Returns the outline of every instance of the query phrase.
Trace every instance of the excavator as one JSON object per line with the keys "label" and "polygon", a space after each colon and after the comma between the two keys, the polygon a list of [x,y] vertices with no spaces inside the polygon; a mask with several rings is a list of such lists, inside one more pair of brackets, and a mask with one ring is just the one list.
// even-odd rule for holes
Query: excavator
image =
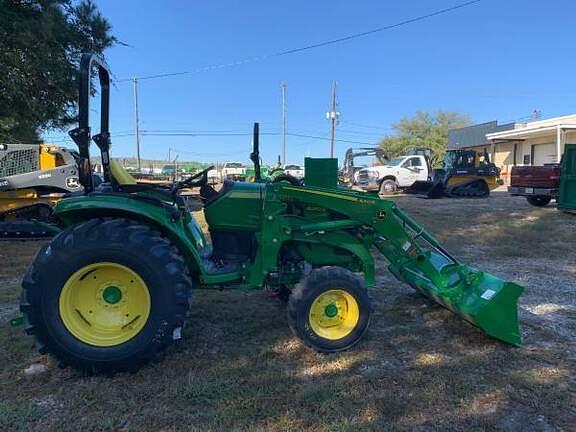
{"label": "excavator", "polygon": [[339,173],[339,177],[340,183],[349,187],[355,185],[355,175],[362,167],[354,166],[354,159],[358,157],[376,157],[383,166],[389,159],[384,150],[379,147],[366,147],[364,148],[349,148],[346,152],[342,168]]}
{"label": "excavator", "polygon": [[76,153],[64,148],[48,144],[0,144],[0,238],[26,238],[49,237],[59,231],[58,227],[52,224],[51,216],[54,204],[66,193],[83,190],[79,181],[76,160]]}

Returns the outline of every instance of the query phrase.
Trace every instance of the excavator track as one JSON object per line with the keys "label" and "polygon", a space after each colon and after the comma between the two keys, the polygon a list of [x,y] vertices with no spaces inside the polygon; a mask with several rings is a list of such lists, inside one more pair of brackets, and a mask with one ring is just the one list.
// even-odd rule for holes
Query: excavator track
{"label": "excavator track", "polygon": [[484,180],[476,180],[468,183],[447,188],[446,193],[449,197],[466,198],[485,198],[489,196],[490,190]]}

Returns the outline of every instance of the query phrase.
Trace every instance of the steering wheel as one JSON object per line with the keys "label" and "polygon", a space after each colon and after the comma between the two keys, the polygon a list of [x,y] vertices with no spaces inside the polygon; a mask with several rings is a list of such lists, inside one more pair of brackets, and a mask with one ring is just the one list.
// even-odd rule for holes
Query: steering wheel
{"label": "steering wheel", "polygon": [[303,181],[289,174],[284,174],[284,173],[275,177],[272,181],[274,183],[285,182],[290,184],[294,186],[301,186],[303,185]]}
{"label": "steering wheel", "polygon": [[[172,187],[172,192],[174,193],[183,188],[188,187],[200,186],[208,183],[208,172],[214,168],[214,166],[209,166],[209,167],[195,174],[189,178],[175,183]],[[199,180],[195,182],[196,179],[201,179]]]}

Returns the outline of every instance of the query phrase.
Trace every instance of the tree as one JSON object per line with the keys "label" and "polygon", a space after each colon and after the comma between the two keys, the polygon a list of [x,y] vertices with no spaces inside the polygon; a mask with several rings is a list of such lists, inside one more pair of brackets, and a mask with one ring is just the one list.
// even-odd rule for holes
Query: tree
{"label": "tree", "polygon": [[425,147],[432,149],[432,162],[434,166],[438,166],[443,159],[446,150],[448,138],[448,130],[450,129],[468,126],[471,122],[468,115],[457,112],[443,111],[439,111],[432,113],[424,111],[419,111],[412,117],[404,117],[397,123],[393,125],[396,134],[391,136],[387,136],[381,141],[380,146],[386,150],[387,154],[391,157],[398,156],[404,154],[407,149],[415,147]]}
{"label": "tree", "polygon": [[111,26],[90,0],[83,0],[75,4],[71,0],[0,0],[0,142],[39,142],[39,133],[48,128],[64,128],[76,120],[77,85],[76,81],[79,60],[81,52],[92,52],[100,54],[118,41],[110,34]]}

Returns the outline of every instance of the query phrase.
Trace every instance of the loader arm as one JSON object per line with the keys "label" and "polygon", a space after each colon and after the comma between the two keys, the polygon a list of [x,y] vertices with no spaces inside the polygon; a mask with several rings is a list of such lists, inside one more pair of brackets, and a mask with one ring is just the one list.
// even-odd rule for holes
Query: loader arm
{"label": "loader arm", "polygon": [[[519,285],[501,280],[494,276],[465,265],[449,254],[435,239],[391,201],[383,200],[370,195],[346,190],[333,190],[308,187],[304,188],[282,185],[280,192],[283,200],[303,203],[328,209],[338,215],[345,215],[348,219],[292,226],[292,232],[301,233],[306,239],[315,238],[321,243],[323,235],[329,238],[330,231],[344,232],[358,239],[357,243],[368,250],[373,246],[390,262],[388,268],[397,279],[406,283],[496,338],[518,346],[521,342],[517,316],[517,300],[524,289]],[[369,260],[363,259],[365,276],[369,285],[373,280],[374,271]]]}

